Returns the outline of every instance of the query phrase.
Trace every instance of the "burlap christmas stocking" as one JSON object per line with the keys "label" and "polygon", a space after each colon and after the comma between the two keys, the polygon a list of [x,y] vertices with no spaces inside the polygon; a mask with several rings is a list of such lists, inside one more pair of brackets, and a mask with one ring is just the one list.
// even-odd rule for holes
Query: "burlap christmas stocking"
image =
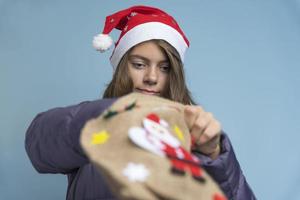
{"label": "burlap christmas stocking", "polygon": [[101,172],[109,184],[112,190],[119,199],[135,199],[148,200],[161,199],[192,200],[196,199],[211,200],[226,200],[225,196],[214,181],[200,166],[201,161],[190,153],[191,140],[189,132],[183,117],[183,105],[163,98],[152,96],[133,93],[119,99],[108,109],[98,117],[87,122],[82,130],[81,137],[81,144],[86,154]]}

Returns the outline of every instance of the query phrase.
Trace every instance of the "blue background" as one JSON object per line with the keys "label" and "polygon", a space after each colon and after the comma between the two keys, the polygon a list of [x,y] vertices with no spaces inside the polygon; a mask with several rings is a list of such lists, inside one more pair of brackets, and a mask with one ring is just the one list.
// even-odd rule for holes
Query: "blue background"
{"label": "blue background", "polygon": [[[134,4],[143,4],[156,6],[165,10],[175,17],[190,40],[192,46],[188,51],[185,64],[187,81],[195,99],[219,119],[232,141],[238,158],[249,183],[259,199],[276,200],[286,199],[293,200],[300,199],[300,159],[299,155],[300,121],[298,103],[300,99],[299,89],[300,81],[300,0],[202,0],[144,1],[80,0],[76,1],[66,0],[62,1],[54,0],[49,1],[25,0],[0,0],[0,120],[1,125],[0,142],[0,199],[41,199],[48,200],[65,198],[67,179],[62,175],[40,175],[33,168],[24,150],[25,132],[34,116],[40,112],[54,107],[76,104],[84,100],[92,100],[99,97],[112,76],[112,71],[108,59],[111,52],[102,54],[93,50],[91,43],[93,36],[102,31],[105,16]],[[118,34],[116,30],[113,34],[115,41]]]}

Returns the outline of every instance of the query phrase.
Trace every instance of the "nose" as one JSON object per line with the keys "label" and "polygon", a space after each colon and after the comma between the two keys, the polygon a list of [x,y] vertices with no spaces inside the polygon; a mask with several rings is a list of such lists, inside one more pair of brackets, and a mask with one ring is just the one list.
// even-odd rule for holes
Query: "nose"
{"label": "nose", "polygon": [[156,85],[158,80],[158,71],[156,66],[149,66],[146,71],[144,78],[144,80],[143,80],[145,84],[152,85]]}

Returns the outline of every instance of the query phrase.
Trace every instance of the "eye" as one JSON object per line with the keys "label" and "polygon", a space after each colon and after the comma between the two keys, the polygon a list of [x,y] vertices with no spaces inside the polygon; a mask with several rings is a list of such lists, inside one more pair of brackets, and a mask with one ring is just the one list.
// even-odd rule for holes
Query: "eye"
{"label": "eye", "polygon": [[134,68],[138,69],[142,69],[145,65],[145,64],[137,62],[132,62],[134,63],[131,63]]}
{"label": "eye", "polygon": [[163,72],[167,72],[166,73],[170,71],[170,68],[168,64],[163,64],[165,65],[160,66],[160,70]]}

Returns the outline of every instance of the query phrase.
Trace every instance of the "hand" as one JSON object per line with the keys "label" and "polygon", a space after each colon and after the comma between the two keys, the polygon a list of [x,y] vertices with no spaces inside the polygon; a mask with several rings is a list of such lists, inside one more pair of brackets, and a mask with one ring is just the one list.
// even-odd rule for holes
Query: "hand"
{"label": "hand", "polygon": [[195,148],[202,153],[214,159],[220,154],[220,142],[221,124],[213,117],[212,113],[206,111],[200,106],[193,106],[187,105],[184,109],[184,117],[190,131],[192,137],[195,143]]}

